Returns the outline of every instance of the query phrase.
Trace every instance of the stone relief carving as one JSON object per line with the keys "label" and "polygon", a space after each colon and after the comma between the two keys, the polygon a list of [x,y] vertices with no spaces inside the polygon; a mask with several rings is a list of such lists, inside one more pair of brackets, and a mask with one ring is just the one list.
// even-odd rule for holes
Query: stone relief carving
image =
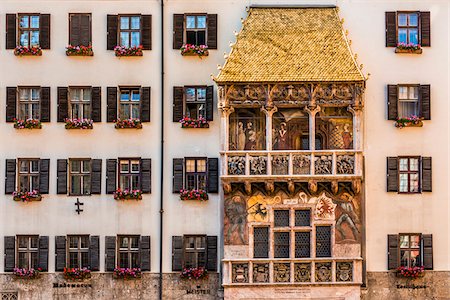
{"label": "stone relief carving", "polygon": [[305,174],[310,174],[310,169],[311,159],[309,155],[294,155],[293,158],[293,173],[296,174],[300,175]]}
{"label": "stone relief carving", "polygon": [[228,88],[226,95],[228,103],[229,101],[232,104],[251,104],[264,105],[266,101],[267,97],[267,93],[266,88],[268,87],[261,85],[233,85]]}
{"label": "stone relief carving", "polygon": [[297,282],[310,282],[311,280],[311,264],[309,263],[296,263],[294,266],[294,281]]}
{"label": "stone relief carving", "polygon": [[310,86],[306,85],[294,85],[278,84],[273,86],[270,92],[270,99],[278,104],[276,105],[283,104],[307,105],[311,98],[311,93]]}
{"label": "stone relief carving", "polygon": [[353,263],[351,262],[336,262],[336,281],[341,282],[349,282],[353,281]]}
{"label": "stone relief carving", "polygon": [[315,265],[315,281],[318,282],[331,282],[332,280],[332,263],[330,262],[316,262]]}
{"label": "stone relief carving", "polygon": [[264,283],[269,282],[269,265],[268,263],[260,264],[255,264],[257,263],[253,264],[253,282],[258,283]]}
{"label": "stone relief carving", "polygon": [[232,157],[228,157],[228,175],[245,175],[245,157],[243,156],[230,156]]}
{"label": "stone relief carving", "polygon": [[272,156],[272,174],[275,175],[286,175],[288,174],[289,162],[289,156]]}
{"label": "stone relief carving", "polygon": [[339,174],[354,174],[355,170],[355,156],[353,155],[338,155],[337,158],[336,162],[337,172]]}
{"label": "stone relief carving", "polygon": [[315,162],[314,164],[315,172],[316,175],[321,175],[332,174],[332,156],[330,155],[322,155],[322,156],[314,158]]}
{"label": "stone relief carving", "polygon": [[290,264],[288,263],[274,263],[273,267],[274,271],[274,282],[289,282],[290,280]]}
{"label": "stone relief carving", "polygon": [[267,173],[267,157],[265,156],[252,156],[254,157],[250,157],[250,174],[253,175],[266,175]]}
{"label": "stone relief carving", "polygon": [[[317,199],[316,201],[315,212],[315,218],[318,219],[334,219],[335,215],[335,209],[337,205],[333,203],[332,199],[326,196],[324,191]],[[315,201],[312,198],[311,201]]]}
{"label": "stone relief carving", "polygon": [[248,277],[248,264],[232,264],[232,282],[235,283],[247,283],[249,282]]}

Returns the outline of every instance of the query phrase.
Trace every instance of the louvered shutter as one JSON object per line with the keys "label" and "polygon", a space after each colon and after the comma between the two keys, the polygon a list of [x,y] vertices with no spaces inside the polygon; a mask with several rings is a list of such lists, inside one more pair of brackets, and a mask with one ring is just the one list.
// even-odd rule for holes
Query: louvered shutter
{"label": "louvered shutter", "polygon": [[207,27],[207,43],[208,49],[217,49],[217,28],[218,30],[217,21],[218,15],[216,14],[208,14],[207,17]]}
{"label": "louvered shutter", "polygon": [[6,104],[6,122],[13,122],[16,117],[17,97],[17,88],[15,87],[7,87]]}
{"label": "louvered shutter", "polygon": [[397,19],[396,12],[386,12],[385,15],[385,21],[386,29],[385,27],[386,35],[386,47],[396,47],[397,45]]}
{"label": "louvered shutter", "polygon": [[4,246],[5,260],[4,271],[7,272],[13,272],[15,267],[15,236],[5,236],[4,239]]}
{"label": "louvered shutter", "polygon": [[50,122],[51,111],[50,98],[50,87],[41,87],[41,95],[40,104],[41,110],[40,121],[43,122]]}
{"label": "louvered shutter", "polygon": [[151,269],[151,241],[150,236],[142,236],[140,239],[139,247],[140,251],[140,267],[142,271],[150,271]]}
{"label": "louvered shutter", "polygon": [[57,100],[58,104],[57,117],[57,122],[65,122],[65,119],[68,118],[68,88],[66,87],[58,87],[57,90]]}
{"label": "louvered shutter", "polygon": [[91,15],[89,14],[81,14],[80,17],[80,30],[79,41],[79,45],[85,46],[89,46],[91,43]]}
{"label": "louvered shutter", "polygon": [[90,270],[93,271],[99,271],[100,247],[99,243],[100,243],[99,239],[100,240],[99,236],[90,236],[89,247],[89,262]]}
{"label": "louvered shutter", "polygon": [[141,16],[142,20],[142,42],[143,50],[151,50],[152,48],[152,16],[150,15],[143,15]]}
{"label": "louvered shutter", "polygon": [[398,192],[398,158],[396,157],[387,157],[387,192]]}
{"label": "louvered shutter", "polygon": [[150,118],[151,92],[151,88],[149,87],[144,87],[141,89],[140,118],[142,122],[150,122]]}
{"label": "louvered shutter", "polygon": [[180,190],[183,189],[184,166],[184,159],[180,158],[174,158],[173,161],[173,193],[180,193]]}
{"label": "louvered shutter", "polygon": [[211,193],[218,193],[219,191],[219,159],[217,158],[208,158],[208,192]]}
{"label": "louvered shutter", "polygon": [[143,193],[151,193],[151,159],[141,159],[141,189]]}
{"label": "louvered shutter", "polygon": [[421,112],[421,117],[422,117],[426,120],[430,120],[431,118],[431,114],[430,95],[430,85],[420,85],[420,92]]}
{"label": "louvered shutter", "polygon": [[174,14],[173,17],[173,49],[179,49],[181,48],[183,44],[184,26],[184,14]]}
{"label": "louvered shutter", "polygon": [[17,27],[16,14],[6,14],[6,49],[14,49],[17,45],[16,40],[17,42]]}
{"label": "louvered shutter", "polygon": [[68,163],[67,159],[58,159],[57,162],[57,194],[67,194],[67,167]]}
{"label": "louvered shutter", "polygon": [[114,236],[106,236],[105,239],[105,270],[108,272],[113,272],[116,266],[115,260],[116,250],[116,237]]}
{"label": "louvered shutter", "polygon": [[43,272],[47,272],[48,270],[49,247],[49,237],[47,236],[40,236],[39,239],[39,243],[38,262],[38,266]]}
{"label": "louvered shutter", "polygon": [[206,119],[209,121],[213,121],[214,104],[214,100],[213,93],[214,95],[214,90],[213,86],[208,86],[206,92]]}
{"label": "louvered shutter", "polygon": [[78,46],[82,44],[80,44],[81,18],[81,14],[72,14],[70,15],[69,26],[69,44],[74,46]]}
{"label": "louvered shutter", "polygon": [[218,237],[216,236],[207,236],[206,240],[207,246],[207,262],[206,269],[209,271],[213,271],[213,272],[217,271],[217,251]]}
{"label": "louvered shutter", "polygon": [[57,272],[63,272],[66,265],[66,237],[64,236],[56,236],[55,239],[55,256],[56,254],[55,263],[55,271]]}
{"label": "louvered shutter", "polygon": [[398,86],[396,85],[388,85],[387,88],[387,94],[388,114],[388,120],[396,120],[398,117]]}
{"label": "louvered shutter", "polygon": [[118,16],[116,15],[107,15],[107,50],[114,50],[114,47],[118,46],[117,40],[118,36]]}
{"label": "louvered shutter", "polygon": [[115,87],[107,87],[107,122],[115,122],[117,118],[117,88]]}
{"label": "louvered shutter", "polygon": [[116,190],[116,178],[117,160],[115,159],[109,159],[107,160],[106,173],[106,193],[109,194],[113,194]]}
{"label": "louvered shutter", "polygon": [[172,236],[172,271],[182,271],[182,266],[183,246],[183,237],[181,236]]}
{"label": "louvered shutter", "polygon": [[173,122],[178,122],[182,119],[184,114],[183,109],[183,100],[184,88],[182,87],[173,87]]}
{"label": "louvered shutter", "polygon": [[422,164],[422,192],[432,192],[432,158],[430,157],[423,157],[421,158]]}
{"label": "louvered shutter", "polygon": [[16,160],[14,159],[6,159],[6,165],[5,190],[5,194],[11,194],[15,191],[16,183]]}
{"label": "louvered shutter", "polygon": [[390,270],[398,268],[399,264],[398,239],[399,241],[398,235],[396,234],[394,235],[388,235],[388,269]]}
{"label": "louvered shutter", "polygon": [[42,49],[50,49],[50,38],[51,34],[50,27],[50,14],[41,14],[40,17],[40,29],[39,44]]}
{"label": "louvered shutter", "polygon": [[91,96],[92,94],[91,107],[92,107],[91,112],[91,117],[94,122],[101,122],[101,87],[93,87]]}
{"label": "louvered shutter", "polygon": [[422,237],[422,244],[421,242],[422,247],[423,267],[427,270],[433,270],[433,250],[432,235],[430,234],[423,234]]}
{"label": "louvered shutter", "polygon": [[50,163],[50,159],[42,159],[40,160],[39,173],[40,171],[39,178],[39,192],[42,194],[48,194],[49,192],[49,173]]}
{"label": "louvered shutter", "polygon": [[91,194],[101,194],[101,184],[102,164],[102,159],[92,159],[91,162]]}
{"label": "louvered shutter", "polygon": [[424,47],[430,47],[431,45],[431,35],[430,16],[430,12],[420,12],[420,16],[421,42],[421,46]]}

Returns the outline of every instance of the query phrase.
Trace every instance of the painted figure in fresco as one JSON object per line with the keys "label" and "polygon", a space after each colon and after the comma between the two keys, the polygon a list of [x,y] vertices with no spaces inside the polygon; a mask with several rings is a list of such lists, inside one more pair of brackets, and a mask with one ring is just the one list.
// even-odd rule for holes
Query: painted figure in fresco
{"label": "painted figure in fresco", "polygon": [[347,123],[343,125],[342,139],[343,139],[344,149],[352,149],[353,147],[352,135],[349,130],[349,128],[350,124]]}
{"label": "painted figure in fresco", "polygon": [[359,218],[354,209],[353,204],[353,197],[347,193],[343,193],[339,200],[335,201],[340,208],[342,212],[336,223],[336,228],[342,236],[342,239],[349,239],[342,227],[343,224],[347,224],[351,230],[353,234],[354,240],[358,240],[359,231],[356,224],[360,223],[359,222]]}
{"label": "painted figure in fresco", "polygon": [[278,150],[286,150],[289,148],[288,145],[288,137],[287,133],[286,124],[287,123],[283,122],[280,124],[280,128],[278,132]]}
{"label": "painted figure in fresco", "polygon": [[[225,208],[225,214],[228,219],[228,228],[226,231],[226,236],[227,244],[245,244],[245,239],[244,235],[246,224],[247,214],[247,210],[245,200],[241,196],[237,195],[233,197],[226,199],[224,204]],[[236,243],[232,242],[232,237],[234,232],[237,232],[240,242]]]}
{"label": "painted figure in fresco", "polygon": [[247,142],[245,145],[245,150],[256,150],[256,132],[253,128],[253,126],[252,122],[248,122],[247,125],[246,134],[247,132]]}
{"label": "painted figure in fresco", "polygon": [[239,122],[238,125],[238,137],[237,146],[237,150],[244,150],[245,148],[246,141],[245,130],[242,122]]}

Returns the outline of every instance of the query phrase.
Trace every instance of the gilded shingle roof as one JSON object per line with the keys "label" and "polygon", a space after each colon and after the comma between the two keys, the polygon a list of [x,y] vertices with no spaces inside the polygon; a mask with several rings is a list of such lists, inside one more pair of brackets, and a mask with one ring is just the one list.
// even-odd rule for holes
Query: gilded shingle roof
{"label": "gilded shingle roof", "polygon": [[286,8],[266,8],[254,7],[249,9],[249,14],[226,62],[215,81],[219,83],[234,82],[294,82],[317,81],[361,81],[365,79],[354,58],[339,18],[337,8],[330,7]]}

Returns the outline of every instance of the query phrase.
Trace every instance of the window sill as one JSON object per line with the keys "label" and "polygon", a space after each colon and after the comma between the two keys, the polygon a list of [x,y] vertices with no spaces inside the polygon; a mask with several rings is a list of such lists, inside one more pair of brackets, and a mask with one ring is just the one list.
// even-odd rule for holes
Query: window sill
{"label": "window sill", "polygon": [[114,191],[114,200],[142,200],[142,191],[140,190],[133,190],[133,191],[117,189],[115,193]]}
{"label": "window sill", "polygon": [[42,196],[40,195],[36,195],[38,196],[27,196],[23,197],[19,196],[13,196],[13,200],[18,202],[19,201],[26,202],[30,202],[41,201],[42,200]]}
{"label": "window sill", "polygon": [[142,122],[138,119],[128,119],[124,120],[117,120],[115,123],[115,129],[142,129],[143,127]]}
{"label": "window sill", "polygon": [[423,121],[421,120],[417,121],[407,121],[405,122],[397,121],[394,123],[396,128],[401,129],[405,127],[423,127]]}
{"label": "window sill", "polygon": [[402,54],[422,54],[423,50],[421,49],[403,49],[395,48],[395,53]]}
{"label": "window sill", "polygon": [[42,56],[42,51],[41,47],[31,47],[17,46],[14,50],[14,55],[19,57],[26,56]]}
{"label": "window sill", "polygon": [[17,129],[42,129],[42,125],[40,121],[36,119],[19,120],[15,119],[14,122],[14,128]]}
{"label": "window sill", "polygon": [[118,57],[142,57],[143,55],[143,48],[142,46],[136,47],[127,47],[117,46],[114,48],[115,56]]}
{"label": "window sill", "polygon": [[202,58],[204,56],[208,56],[209,54],[208,47],[205,45],[198,45],[186,44],[182,46],[180,50],[182,56],[197,56],[200,58]]}
{"label": "window sill", "polygon": [[205,118],[201,117],[198,119],[192,119],[188,117],[182,117],[184,118],[179,121],[181,124],[181,128],[209,128],[209,123]]}
{"label": "window sill", "polygon": [[66,51],[66,56],[79,56],[79,57],[81,56],[90,57],[94,56],[94,53],[92,52],[86,53],[82,53],[70,52]]}
{"label": "window sill", "polygon": [[204,190],[198,190],[192,189],[194,190],[188,190],[184,189],[180,191],[180,200],[183,201],[200,201],[200,202],[204,201],[208,201],[209,199],[207,192]]}
{"label": "window sill", "polygon": [[182,124],[181,128],[187,129],[200,128],[209,128],[209,124],[207,123],[205,124]]}

